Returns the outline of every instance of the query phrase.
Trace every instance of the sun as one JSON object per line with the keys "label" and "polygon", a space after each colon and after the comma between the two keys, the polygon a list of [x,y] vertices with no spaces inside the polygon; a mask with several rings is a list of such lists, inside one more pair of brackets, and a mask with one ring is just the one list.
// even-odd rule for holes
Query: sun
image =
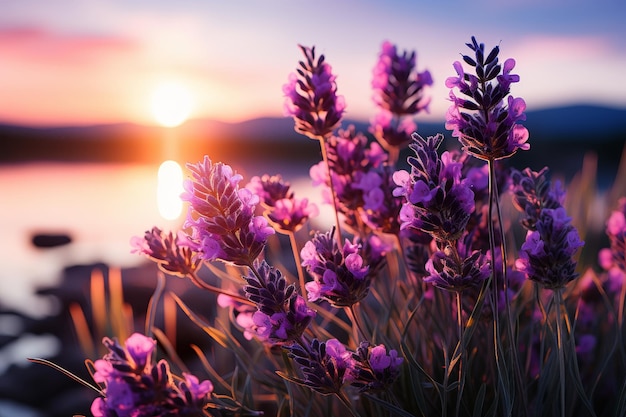
{"label": "sun", "polygon": [[184,85],[180,83],[171,82],[159,85],[154,91],[151,100],[152,115],[157,123],[165,127],[175,127],[181,124],[187,120],[191,113],[193,105],[192,96],[189,89]]}

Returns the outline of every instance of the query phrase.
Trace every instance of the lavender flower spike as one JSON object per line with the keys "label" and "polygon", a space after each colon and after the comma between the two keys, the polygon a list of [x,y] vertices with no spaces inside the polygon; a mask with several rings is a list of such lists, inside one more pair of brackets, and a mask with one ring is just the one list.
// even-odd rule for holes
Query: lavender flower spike
{"label": "lavender flower spike", "polygon": [[280,175],[270,176],[265,174],[261,177],[256,176],[245,186],[260,197],[262,203],[266,208],[264,214],[278,232],[285,233],[294,232],[300,229],[306,221],[310,218],[316,217],[319,213],[318,207],[314,203],[310,203],[307,198],[301,199],[295,198],[294,194],[290,189],[290,184],[283,181]]}
{"label": "lavender flower spike", "polygon": [[516,262],[517,268],[526,274],[528,279],[532,280],[549,289],[560,289],[578,276],[575,271],[576,262],[573,258],[574,253],[585,244],[580,238],[576,229],[571,223],[571,218],[566,215],[564,207],[554,209],[543,209],[537,222],[535,231],[529,231],[520,251],[520,257]]}
{"label": "lavender flower spike", "polygon": [[347,350],[343,344],[336,339],[331,339],[325,342],[321,342],[314,338],[309,346],[306,347],[296,344],[286,347],[288,354],[294,361],[300,365],[300,370],[305,378],[299,382],[322,394],[339,394],[346,383],[350,383],[354,376],[356,363],[352,356],[352,353]]}
{"label": "lavender flower spike", "polygon": [[365,341],[360,343],[353,357],[356,361],[357,366],[355,366],[354,377],[351,385],[359,388],[360,392],[369,391],[381,391],[389,388],[399,375],[404,358],[400,357],[397,351],[393,349],[389,350],[383,345],[372,346],[369,342]]}
{"label": "lavender flower spike", "polygon": [[612,212],[606,224],[606,233],[610,241],[610,247],[609,252],[604,252],[606,256],[610,253],[609,257],[610,261],[605,263],[612,264],[624,274],[626,273],[626,197],[622,197],[618,202],[618,209]]}
{"label": "lavender flower spike", "polygon": [[192,229],[191,239],[199,253],[200,258],[212,261],[217,259],[242,266],[252,266],[254,261],[264,249],[268,236],[275,233],[263,216],[255,216],[255,210],[260,198],[248,189],[238,187],[242,177],[234,172],[230,166],[219,163],[213,164],[209,158],[205,156],[204,161],[197,164],[187,164],[194,178],[184,181],[185,191],[181,197],[190,204],[185,226]]}
{"label": "lavender flower spike", "polygon": [[476,287],[489,277],[491,270],[489,262],[483,254],[478,250],[472,251],[470,247],[472,240],[472,234],[467,233],[463,239],[458,239],[454,246],[447,245],[443,250],[437,250],[426,263],[425,268],[429,275],[424,278],[424,281],[444,290],[457,292],[462,291],[467,288]]}
{"label": "lavender flower spike", "polygon": [[282,87],[285,95],[285,113],[294,118],[296,131],[313,139],[320,139],[330,134],[339,124],[345,109],[345,102],[343,96],[337,95],[337,88],[331,66],[325,60],[324,55],[320,55],[316,60],[315,48],[300,46],[305,57],[305,61],[300,61],[297,74],[293,73],[289,76],[289,81]]}
{"label": "lavender flower spike", "polygon": [[179,232],[174,236],[173,232],[166,233],[157,227],[153,227],[150,231],[146,231],[143,238],[136,236],[131,239],[131,244],[133,248],[132,252],[143,254],[157,263],[160,269],[167,273],[183,277],[194,274],[200,265],[198,255],[193,249],[194,245],[185,235]]}
{"label": "lavender flower spike", "polygon": [[439,241],[452,241],[460,238],[475,208],[473,191],[467,183],[461,180],[461,162],[456,161],[451,153],[445,151],[440,157],[437,151],[443,140],[443,136],[439,134],[425,139],[414,133],[410,148],[415,152],[415,156],[409,156],[408,161],[411,166],[411,172],[401,171],[395,171],[393,178],[398,187],[394,192],[396,196],[405,195],[406,201],[400,213],[402,228],[411,227],[426,232]]}
{"label": "lavender flower spike", "polygon": [[379,239],[374,236],[364,241],[362,245],[358,242],[350,242],[346,240],[343,248],[339,249],[336,240],[332,238],[335,232],[334,227],[329,233],[317,233],[314,238],[306,243],[301,252],[302,264],[313,277],[314,281],[308,282],[305,286],[308,292],[308,301],[326,300],[336,307],[342,307],[351,306],[358,302],[368,294],[371,281],[382,265],[387,247],[379,244]]}
{"label": "lavender flower spike", "polygon": [[427,110],[430,98],[424,95],[424,87],[432,85],[433,81],[429,71],[416,72],[416,53],[405,51],[400,55],[395,45],[386,40],[382,45],[378,61],[374,68],[372,84],[374,92],[373,99],[379,109],[378,113],[372,122],[370,131],[382,145],[388,149],[403,147],[411,140],[411,134],[416,131],[417,127],[411,117],[419,112]]}
{"label": "lavender flower spike", "polygon": [[257,310],[252,316],[252,324],[251,329],[261,340],[276,344],[288,344],[298,341],[315,315],[315,311],[307,307],[306,301],[298,294],[293,284],[287,286],[287,281],[280,271],[263,261],[255,271],[244,277],[247,283],[244,289],[247,298],[256,304]]}
{"label": "lavender flower spike", "polygon": [[[446,79],[446,87],[451,88],[450,98],[453,103],[446,115],[446,128],[454,131],[452,135],[458,139],[466,152],[480,159],[487,160],[496,160],[512,156],[518,149],[527,150],[531,147],[527,142],[528,130],[517,122],[526,120],[524,112],[526,105],[523,99],[509,96],[511,84],[519,81],[519,76],[511,73],[515,65],[514,59],[507,59],[502,66],[498,63],[499,46],[494,47],[486,57],[484,44],[478,44],[473,36],[471,43],[466,44],[474,53],[474,57],[463,55],[464,62],[475,69],[476,75],[465,72],[461,63],[457,60],[453,65],[458,76]],[[454,88],[462,94],[461,98],[455,95]]]}
{"label": "lavender flower spike", "polygon": [[95,382],[103,386],[104,397],[98,397],[92,402],[91,411],[94,417],[125,417],[167,415],[201,416],[210,401],[210,395],[213,390],[213,384],[208,380],[200,382],[198,378],[190,374],[184,374],[184,379],[176,385],[167,362],[163,359],[156,364],[152,363],[151,355],[156,347],[156,341],[138,333],[134,333],[125,341],[125,346],[121,346],[116,340],[104,338],[103,343],[109,349],[109,353],[94,363],[95,372],[93,376]]}

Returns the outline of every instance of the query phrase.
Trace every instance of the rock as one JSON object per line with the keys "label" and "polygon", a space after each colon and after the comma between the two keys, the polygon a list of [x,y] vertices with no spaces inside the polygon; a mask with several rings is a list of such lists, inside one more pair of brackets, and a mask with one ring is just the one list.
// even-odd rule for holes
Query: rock
{"label": "rock", "polygon": [[70,244],[72,240],[70,236],[66,234],[53,234],[39,233],[32,236],[32,243],[34,247],[41,248],[51,248],[65,245]]}

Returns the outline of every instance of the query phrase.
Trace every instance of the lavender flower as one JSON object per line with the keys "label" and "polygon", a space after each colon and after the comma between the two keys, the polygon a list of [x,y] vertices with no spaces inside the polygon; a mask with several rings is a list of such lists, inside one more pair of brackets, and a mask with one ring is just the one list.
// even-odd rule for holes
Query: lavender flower
{"label": "lavender flower", "polygon": [[319,139],[328,135],[339,125],[345,108],[345,102],[343,96],[337,96],[337,88],[331,66],[325,60],[324,55],[320,55],[316,60],[315,47],[310,48],[299,46],[305,57],[305,61],[300,61],[297,73],[290,74],[288,83],[283,86],[283,91],[286,97],[285,106],[285,113],[294,118],[296,131],[313,139]]}
{"label": "lavender flower", "polygon": [[424,281],[430,283],[439,288],[450,291],[458,292],[468,288],[479,286],[483,281],[489,277],[491,271],[490,263],[480,251],[471,249],[472,234],[466,233],[464,238],[456,240],[453,247],[449,242],[444,248],[433,253],[427,262],[425,268],[429,275],[424,278]]}
{"label": "lavender flower", "polygon": [[355,373],[355,361],[352,356],[352,353],[347,350],[343,344],[336,339],[331,339],[325,342],[321,342],[314,338],[309,346],[304,346],[295,344],[286,347],[288,354],[299,365],[304,378],[298,382],[322,394],[339,394],[345,384],[351,382]]}
{"label": "lavender flower", "polygon": [[315,315],[315,311],[307,307],[306,301],[297,293],[294,284],[287,285],[287,281],[280,271],[263,261],[258,268],[244,277],[247,283],[244,289],[247,298],[257,304],[257,310],[252,316],[253,330],[261,340],[266,340],[274,344],[290,343],[299,339]]}
{"label": "lavender flower", "polygon": [[362,221],[373,230],[383,233],[397,235],[400,231],[401,226],[399,216],[404,200],[402,196],[397,196],[393,194],[396,187],[393,177],[394,172],[392,167],[388,165],[383,165],[373,169],[362,176],[359,182],[353,185],[355,188],[360,189],[363,193]]}
{"label": "lavender flower", "polygon": [[292,199],[294,195],[290,188],[291,186],[289,183],[284,181],[281,175],[271,175],[265,174],[262,176],[253,176],[246,186],[249,189],[255,194],[259,196],[262,203],[272,208],[278,200],[287,199]]}
{"label": "lavender flower", "polygon": [[516,208],[523,213],[522,225],[529,230],[534,230],[542,209],[546,208],[551,209],[555,209],[561,207],[564,199],[564,192],[561,188],[559,183],[552,187],[550,179],[549,168],[545,167],[538,172],[532,171],[529,167],[520,172],[515,169],[511,169],[510,179],[511,183],[510,188],[513,194],[513,202]]}
{"label": "lavender flower", "polygon": [[345,129],[340,129],[337,135],[331,135],[326,142],[328,159],[328,165],[323,161],[311,168],[310,173],[314,185],[323,185],[327,188],[323,192],[326,202],[332,204],[332,199],[330,191],[330,180],[328,172],[330,168],[336,200],[335,208],[346,217],[345,223],[349,227],[356,228],[359,221],[359,210],[367,204],[365,200],[371,197],[363,189],[368,186],[367,181],[373,179],[372,171],[378,172],[386,160],[387,156],[383,149],[375,142],[369,144],[366,136],[359,132],[352,125]]}
{"label": "lavender flower", "polygon": [[430,234],[439,241],[452,241],[458,239],[464,231],[474,209],[474,195],[469,185],[461,180],[461,163],[457,162],[449,152],[444,152],[440,157],[437,151],[443,140],[443,136],[439,135],[425,139],[414,133],[413,142],[410,146],[416,156],[409,157],[408,161],[411,166],[411,172],[397,171],[392,178],[399,187],[393,193],[398,196],[403,195],[407,200],[400,213],[403,228],[410,227],[422,230]]}
{"label": "lavender flower", "polygon": [[313,239],[307,242],[301,252],[302,264],[313,277],[314,281],[309,282],[304,286],[308,292],[308,301],[326,300],[334,306],[339,307],[351,306],[358,302],[368,294],[371,281],[382,265],[384,260],[384,254],[388,248],[376,237],[367,238],[363,243],[346,241],[343,248],[339,249],[336,241],[333,237],[335,230],[334,228],[328,233],[316,233]]}
{"label": "lavender flower", "polygon": [[612,264],[624,274],[626,274],[626,198],[622,197],[618,203],[618,209],[612,212],[606,224],[606,233],[610,241],[610,255],[605,250],[605,256],[611,260],[611,262],[605,262],[605,264]]}
{"label": "lavender flower", "polygon": [[427,109],[430,99],[424,95],[424,88],[433,84],[431,75],[429,71],[419,73],[415,71],[416,65],[416,55],[415,51],[398,54],[396,46],[386,40],[382,45],[378,61],[373,71],[372,86],[374,90],[374,101],[380,110],[372,123],[370,130],[381,144],[386,147],[400,147],[410,142],[411,136],[417,127],[410,116]]}
{"label": "lavender flower", "polygon": [[262,177],[254,176],[246,187],[261,197],[262,204],[267,207],[265,215],[277,231],[285,233],[298,231],[306,221],[310,218],[316,217],[320,212],[314,203],[310,203],[308,199],[298,199],[294,197],[294,193],[290,191],[290,187],[289,183],[284,182],[279,175],[271,176],[265,175]]}
{"label": "lavender flower", "polygon": [[175,235],[171,232],[167,234],[157,227],[153,227],[150,231],[146,231],[143,237],[132,237],[131,244],[133,248],[132,252],[143,254],[157,263],[160,269],[167,273],[183,277],[194,274],[200,265],[198,255],[194,250],[195,245],[183,234],[179,232]]}
{"label": "lavender flower", "polygon": [[498,62],[499,46],[494,47],[486,58],[484,44],[478,44],[473,36],[472,43],[465,44],[474,52],[474,57],[463,55],[464,62],[475,69],[476,75],[465,73],[462,64],[457,60],[453,65],[457,73],[457,77],[449,77],[446,81],[446,87],[457,90],[466,98],[457,97],[452,89],[449,97],[453,103],[446,115],[446,128],[454,131],[452,135],[458,138],[465,151],[480,159],[493,160],[509,157],[519,149],[527,150],[531,147],[528,143],[528,130],[517,123],[526,119],[524,112],[526,105],[523,99],[509,96],[511,84],[519,81],[519,76],[511,73],[515,65],[515,60],[507,59],[502,66]]}
{"label": "lavender flower", "polygon": [[251,266],[264,248],[268,237],[275,233],[264,217],[254,215],[256,206],[259,202],[259,197],[246,188],[239,188],[238,184],[242,179],[241,175],[236,174],[230,166],[219,163],[213,164],[209,158],[205,156],[204,161],[197,164],[187,164],[192,173],[193,179],[186,180],[184,184],[185,190],[181,198],[190,203],[186,226],[192,228],[192,239],[201,258],[210,261],[218,259],[238,265]]}
{"label": "lavender flower", "polygon": [[383,345],[372,346],[369,342],[365,341],[360,344],[353,356],[357,365],[354,368],[354,378],[351,385],[359,388],[360,392],[369,391],[381,391],[389,388],[399,375],[404,358],[398,356],[398,352],[393,349],[389,350]]}
{"label": "lavender flower", "polygon": [[104,398],[97,397],[92,404],[91,411],[94,417],[134,417],[163,416],[204,416],[203,410],[208,406],[213,388],[213,384],[207,380],[201,382],[194,375],[184,374],[184,380],[175,384],[168,364],[164,359],[153,365],[151,356],[156,346],[156,341],[138,333],[134,333],[126,340],[124,348],[115,340],[104,338],[103,343],[109,349],[109,353],[94,363],[94,381],[104,386]]}
{"label": "lavender flower", "polygon": [[527,278],[536,282],[549,289],[557,289],[562,288],[579,274],[575,273],[576,263],[573,256],[578,249],[584,245],[580,238],[576,229],[571,223],[571,218],[567,216],[564,208],[560,207],[556,209],[542,209],[539,219],[536,224],[536,230],[528,232],[525,243],[521,246],[520,257],[516,262],[517,268],[526,274]]}

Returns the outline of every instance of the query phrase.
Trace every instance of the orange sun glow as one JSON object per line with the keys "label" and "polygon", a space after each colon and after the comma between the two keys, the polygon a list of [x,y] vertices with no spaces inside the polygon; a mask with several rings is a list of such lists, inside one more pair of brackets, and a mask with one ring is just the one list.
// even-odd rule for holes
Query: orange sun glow
{"label": "orange sun glow", "polygon": [[154,92],[151,99],[152,115],[157,123],[165,127],[175,127],[186,121],[190,116],[193,106],[193,102],[191,94],[188,88],[182,84],[178,83],[166,83],[159,86]]}

